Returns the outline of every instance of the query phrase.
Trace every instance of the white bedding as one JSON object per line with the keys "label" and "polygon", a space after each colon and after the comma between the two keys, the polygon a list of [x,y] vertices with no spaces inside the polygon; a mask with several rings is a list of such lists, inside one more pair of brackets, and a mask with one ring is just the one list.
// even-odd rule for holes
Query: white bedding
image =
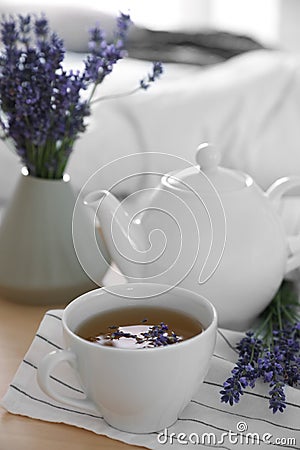
{"label": "white bedding", "polygon": [[[163,152],[184,158],[193,163],[195,150],[199,143],[207,140],[217,145],[222,153],[222,164],[249,172],[263,188],[267,187],[276,178],[291,174],[300,174],[300,83],[299,62],[296,57],[279,52],[261,50],[239,56],[220,64],[205,69],[195,66],[167,64],[162,79],[147,91],[116,100],[108,100],[95,104],[88,129],[77,143],[67,169],[72,177],[74,187],[78,190],[95,170],[117,158],[134,153]],[[120,92],[133,88],[150,68],[150,63],[127,58],[119,63],[110,77],[98,90],[101,95]],[[19,162],[17,157],[0,142],[0,202],[5,202],[9,197],[19,175]],[[178,160],[171,160],[171,166],[165,167],[159,159],[156,163],[143,156],[132,163],[132,159],[113,166],[114,179],[125,177],[137,171],[149,170],[168,171],[174,169],[181,164]],[[75,69],[81,66],[83,55],[79,53],[68,53],[66,65]],[[120,185],[119,194],[126,194],[140,186],[140,178]],[[105,170],[101,179],[99,188],[110,188],[112,180],[110,170]]]}

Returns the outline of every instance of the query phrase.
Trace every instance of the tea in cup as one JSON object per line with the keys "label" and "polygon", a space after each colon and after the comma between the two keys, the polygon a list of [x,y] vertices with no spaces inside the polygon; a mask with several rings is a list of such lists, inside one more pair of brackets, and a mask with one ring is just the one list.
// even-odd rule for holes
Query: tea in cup
{"label": "tea in cup", "polygon": [[[97,289],[82,295],[69,304],[63,312],[62,323],[67,350],[57,350],[46,355],[39,364],[37,374],[40,387],[51,397],[63,403],[86,410],[99,410],[108,424],[123,431],[138,433],[155,432],[171,426],[177,419],[199,387],[208,370],[216,339],[217,320],[216,311],[210,302],[202,296],[182,288],[150,283],[133,283]],[[69,362],[79,376],[86,398],[82,399],[67,397],[58,392],[50,378],[55,366],[64,361]]]}

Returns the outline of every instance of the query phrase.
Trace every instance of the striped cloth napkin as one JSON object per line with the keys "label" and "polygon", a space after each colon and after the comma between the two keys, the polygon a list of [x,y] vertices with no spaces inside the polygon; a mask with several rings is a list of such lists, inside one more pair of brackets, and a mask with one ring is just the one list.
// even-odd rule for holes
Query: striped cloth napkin
{"label": "striped cloth napkin", "polygon": [[[158,449],[169,448],[173,449],[192,448],[200,448],[239,449],[244,447],[263,448],[279,448],[300,449],[300,389],[286,388],[288,404],[286,412],[273,415],[268,408],[268,386],[258,383],[256,389],[247,391],[238,405],[231,407],[220,402],[220,391],[223,383],[229,376],[237,357],[234,345],[242,337],[241,333],[219,329],[215,351],[207,377],[176,423],[171,427],[159,433],[139,434],[131,434],[114,429],[105,422],[97,410],[92,413],[66,406],[47,397],[40,389],[36,380],[36,369],[41,358],[51,350],[64,348],[64,342],[61,323],[62,310],[50,310],[44,317],[29,349],[18,369],[2,401],[2,406],[9,412],[52,422],[60,422],[79,427],[131,444],[144,446],[150,449]],[[54,382],[58,383],[64,393],[82,392],[73,370],[66,365],[60,365],[53,375]]]}

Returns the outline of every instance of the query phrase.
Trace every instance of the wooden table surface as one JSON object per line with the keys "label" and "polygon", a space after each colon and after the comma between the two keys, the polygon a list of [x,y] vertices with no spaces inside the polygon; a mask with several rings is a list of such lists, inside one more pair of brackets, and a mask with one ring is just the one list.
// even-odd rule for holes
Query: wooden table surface
{"label": "wooden table surface", "polygon": [[[60,450],[97,450],[101,449],[114,450],[128,450],[141,448],[110,439],[106,437],[97,435],[92,432],[67,425],[44,422],[8,413],[0,405],[0,450],[52,450],[56,448]],[[53,306],[34,306],[22,305],[6,301],[0,297],[0,399],[4,395],[18,367],[31,343],[44,313]],[[60,308],[56,304],[53,308]]]}

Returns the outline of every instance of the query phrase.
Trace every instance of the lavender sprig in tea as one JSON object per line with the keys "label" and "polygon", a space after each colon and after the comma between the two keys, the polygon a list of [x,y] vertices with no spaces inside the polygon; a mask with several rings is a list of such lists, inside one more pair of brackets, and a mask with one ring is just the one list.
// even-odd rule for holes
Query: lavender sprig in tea
{"label": "lavender sprig in tea", "polygon": [[[122,327],[118,327],[112,326],[113,331],[105,335],[105,339],[108,341],[118,340],[122,338],[132,339],[136,341],[136,344],[140,344],[140,348],[146,347],[148,348],[153,347],[157,347],[169,345],[182,341],[182,336],[178,336],[174,331],[170,331],[167,324],[163,322],[157,325],[152,325],[147,327],[147,331],[142,331],[138,334],[123,330]],[[92,341],[97,342],[97,338],[93,338]],[[147,321],[143,319],[142,323],[144,324]],[[124,327],[125,329],[130,327]]]}
{"label": "lavender sprig in tea", "polygon": [[179,343],[184,340],[188,339],[202,332],[202,326],[198,320],[181,312],[160,307],[129,307],[105,312],[95,316],[85,321],[76,332],[81,337],[87,340],[100,345],[112,347],[134,349],[163,347]]}

